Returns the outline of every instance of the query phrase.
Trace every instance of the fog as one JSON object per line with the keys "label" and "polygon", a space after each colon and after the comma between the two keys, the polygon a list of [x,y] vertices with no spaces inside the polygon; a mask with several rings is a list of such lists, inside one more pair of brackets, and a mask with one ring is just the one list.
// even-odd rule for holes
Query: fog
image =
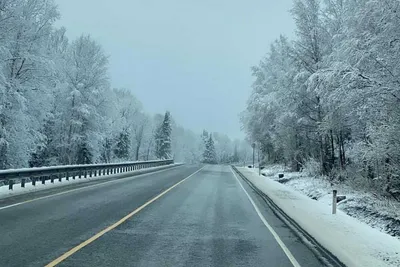
{"label": "fog", "polygon": [[109,1],[89,0],[56,0],[62,19],[56,25],[66,27],[68,37],[75,38],[84,33],[89,34],[102,45],[110,60],[110,75],[112,87],[129,88],[143,104],[146,110],[152,113],[162,113],[166,110],[171,111],[172,115],[179,124],[198,132],[204,129],[228,134],[231,138],[241,138],[245,135],[240,130],[239,113],[244,109],[252,81],[250,67],[257,64],[260,59],[267,51],[272,41],[282,33],[288,36],[293,36],[294,23],[288,11],[291,7],[291,0],[273,1],[275,0],[219,1],[188,1],[180,0],[160,1],[148,0],[144,1],[120,0]]}

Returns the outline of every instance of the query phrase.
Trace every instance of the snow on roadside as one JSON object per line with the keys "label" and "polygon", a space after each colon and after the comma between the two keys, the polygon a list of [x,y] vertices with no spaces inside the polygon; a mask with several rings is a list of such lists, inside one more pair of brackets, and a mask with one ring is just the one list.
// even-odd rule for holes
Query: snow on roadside
{"label": "snow on roadside", "polygon": [[[67,182],[65,176],[60,183],[57,177],[52,184],[48,179],[44,185],[40,181],[36,181],[36,185],[34,187],[31,182],[25,184],[25,188],[22,188],[20,182],[13,185],[13,190],[9,190],[8,185],[0,186],[0,200],[8,197],[13,196],[24,194],[31,192],[40,191],[57,187],[60,187],[68,185],[89,182],[89,181],[105,179],[113,177],[117,177],[128,174],[126,173],[121,173],[119,174],[115,174],[102,176],[82,178],[75,177],[77,178],[73,180],[71,176]],[[155,171],[165,169],[174,166],[178,166],[183,164],[177,162],[176,164],[163,166],[154,167],[143,169],[133,171],[128,173],[133,173],[137,172],[141,173],[146,170],[147,171]]]}
{"label": "snow on roadside", "polygon": [[337,189],[339,195],[345,195],[346,199],[338,204],[338,208],[347,214],[383,232],[396,237],[400,239],[400,203],[395,201],[386,199],[378,196],[371,193],[353,189],[351,186],[344,184],[338,184],[332,185],[327,179],[311,177],[303,173],[295,172],[284,172],[285,178],[280,180],[277,174],[284,171],[275,166],[272,172],[268,167],[267,171],[263,172],[265,176],[269,177],[294,189],[301,192],[311,198],[324,203],[328,205],[332,205],[332,190]]}
{"label": "snow on roadside", "polygon": [[311,235],[323,246],[349,267],[354,266],[374,267],[378,266],[385,267],[385,266],[396,267],[400,266],[400,240],[374,229],[362,222],[340,211],[335,215],[331,215],[331,207],[324,201],[316,201],[293,189],[263,176],[259,176],[252,170],[245,168],[238,168],[250,181],[267,195],[288,215],[293,219],[305,230]]}

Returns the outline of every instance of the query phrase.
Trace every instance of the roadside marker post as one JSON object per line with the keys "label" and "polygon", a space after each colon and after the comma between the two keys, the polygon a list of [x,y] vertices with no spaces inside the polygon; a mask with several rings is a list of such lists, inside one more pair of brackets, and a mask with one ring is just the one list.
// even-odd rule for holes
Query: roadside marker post
{"label": "roadside marker post", "polygon": [[336,214],[337,206],[337,190],[333,190],[333,194],[332,205],[332,214]]}

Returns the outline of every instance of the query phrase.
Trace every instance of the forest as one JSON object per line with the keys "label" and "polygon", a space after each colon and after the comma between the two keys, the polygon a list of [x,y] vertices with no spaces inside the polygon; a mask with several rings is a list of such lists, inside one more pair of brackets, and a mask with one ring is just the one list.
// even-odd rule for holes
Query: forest
{"label": "forest", "polygon": [[[190,162],[200,162],[203,158],[204,144],[202,134],[186,129],[178,124],[170,113],[163,114],[149,114],[134,94],[132,88],[114,88],[108,73],[109,65],[109,58],[102,46],[89,35],[85,34],[74,40],[67,39],[67,29],[55,27],[55,22],[61,17],[53,0],[1,0],[0,5],[0,169],[72,164],[100,163],[155,159],[167,156],[179,161]],[[246,143],[238,140],[233,141],[225,134],[213,133],[216,154],[219,162],[225,162],[234,153],[235,147],[246,155],[248,148]],[[158,133],[167,114],[169,127],[167,140]],[[160,153],[158,146],[160,141],[168,144],[168,154]]]}
{"label": "forest", "polygon": [[368,0],[364,1],[350,0],[295,0],[291,11],[296,27],[295,36],[292,40],[282,35],[272,44],[268,52],[252,70],[254,81],[246,109],[241,115],[242,124],[249,140],[257,143],[262,152],[264,163],[281,163],[296,171],[310,168],[316,176],[326,177],[335,182],[350,182],[354,185],[400,200],[400,44],[400,4],[398,0]]}

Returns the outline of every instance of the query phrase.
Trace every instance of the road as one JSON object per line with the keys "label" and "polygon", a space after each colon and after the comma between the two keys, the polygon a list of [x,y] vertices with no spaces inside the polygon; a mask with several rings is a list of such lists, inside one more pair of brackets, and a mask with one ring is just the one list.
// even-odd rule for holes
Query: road
{"label": "road", "polygon": [[[0,207],[0,266],[43,266],[47,264],[61,266],[273,266],[322,266],[310,249],[282,222],[271,211],[244,181],[236,178],[229,166],[185,166],[159,172],[86,187],[9,207],[4,206],[16,203],[4,203]],[[261,219],[263,217],[273,233]],[[253,205],[258,207],[258,213]]]}

